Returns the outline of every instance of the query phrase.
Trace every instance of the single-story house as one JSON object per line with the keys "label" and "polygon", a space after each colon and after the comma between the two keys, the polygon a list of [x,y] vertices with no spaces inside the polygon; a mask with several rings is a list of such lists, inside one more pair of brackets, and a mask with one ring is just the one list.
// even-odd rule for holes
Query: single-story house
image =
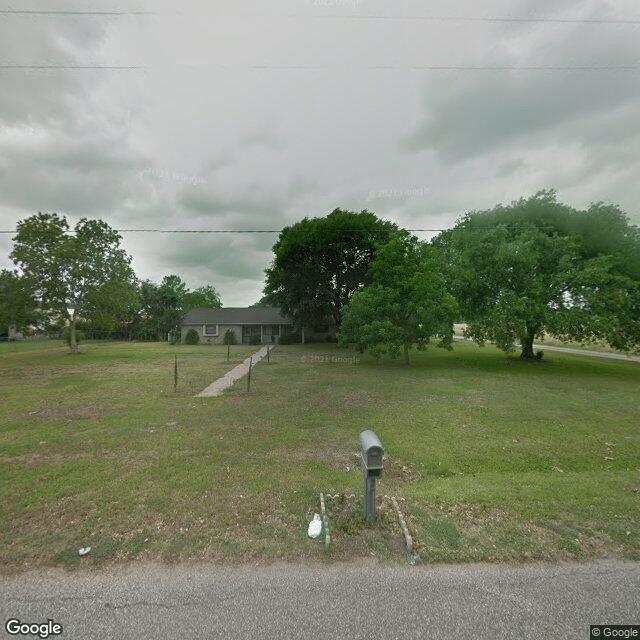
{"label": "single-story house", "polygon": [[207,308],[199,307],[191,310],[184,317],[181,323],[181,342],[184,343],[187,332],[191,329],[195,329],[199,336],[201,343],[222,344],[227,331],[231,330],[235,335],[235,343],[240,344],[276,344],[283,335],[293,333],[293,325],[291,321],[280,314],[280,308],[276,307],[222,308]]}
{"label": "single-story house", "polygon": [[320,323],[308,329],[296,330],[291,320],[282,316],[279,307],[219,308],[209,308],[199,307],[191,310],[183,318],[181,324],[181,342],[185,343],[186,334],[191,328],[198,332],[200,343],[223,344],[225,335],[228,330],[233,331],[236,344],[277,344],[283,336],[295,336],[295,341],[302,342],[322,341],[330,338],[333,334],[330,323]]}

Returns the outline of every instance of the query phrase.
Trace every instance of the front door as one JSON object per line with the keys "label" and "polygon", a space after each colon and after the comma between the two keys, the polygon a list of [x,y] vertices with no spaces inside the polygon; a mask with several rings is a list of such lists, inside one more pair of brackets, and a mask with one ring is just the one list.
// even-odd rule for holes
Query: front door
{"label": "front door", "polygon": [[259,344],[261,340],[261,325],[242,325],[242,344]]}

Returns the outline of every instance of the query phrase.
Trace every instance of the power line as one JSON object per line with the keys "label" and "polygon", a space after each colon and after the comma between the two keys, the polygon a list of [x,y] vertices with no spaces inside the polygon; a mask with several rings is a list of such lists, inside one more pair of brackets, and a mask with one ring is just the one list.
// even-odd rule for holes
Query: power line
{"label": "power line", "polygon": [[[228,15],[242,17],[278,17],[320,20],[416,20],[438,22],[480,22],[525,23],[591,24],[633,25],[640,24],[640,19],[574,18],[499,17],[475,16],[453,16],[412,14],[407,15],[363,14],[304,14],[300,13],[288,14],[267,13],[253,14],[224,14],[216,13],[216,15]],[[165,15],[189,15],[184,12],[170,12],[164,13],[153,11],[88,11],[66,10],[0,10],[0,15],[36,15],[110,16],[125,16],[129,15],[138,16]]]}
{"label": "power line", "polygon": [[177,65],[158,66],[138,65],[22,65],[0,64],[0,70],[146,70],[168,68],[166,69],[180,68],[234,70],[239,69],[295,71],[354,71],[363,70],[384,71],[388,70],[395,71],[405,70],[410,71],[552,71],[575,71],[592,72],[621,71],[640,71],[640,64],[630,65],[525,65],[521,66],[507,65],[483,65],[479,66],[461,65],[364,65],[342,66],[318,65]]}
{"label": "power line", "polygon": [[0,10],[0,14],[15,15],[71,15],[104,16],[142,15],[157,15],[157,12],[149,11],[86,11],[64,10]]}
{"label": "power line", "polygon": [[91,69],[118,70],[124,70],[147,69],[150,67],[139,65],[57,65],[5,65],[0,65],[0,69],[13,70],[33,70],[56,69],[74,70]]}
{"label": "power line", "polygon": [[[112,229],[118,233],[150,233],[173,234],[239,234],[248,233],[252,234],[269,233],[280,233],[285,229],[251,229],[247,230],[237,229],[233,230],[211,229]],[[437,233],[454,230],[453,228],[441,228],[437,229],[402,229],[410,233],[421,232]],[[467,231],[472,230],[492,230],[496,228],[495,226],[474,226],[473,229],[463,229]],[[341,232],[368,232],[368,229],[340,229]],[[0,234],[8,234],[17,233],[17,230],[13,231],[9,230],[0,230]],[[510,230],[529,229],[529,227],[505,227]],[[555,227],[536,227],[539,229],[552,229]],[[71,230],[66,233],[73,234]]]}

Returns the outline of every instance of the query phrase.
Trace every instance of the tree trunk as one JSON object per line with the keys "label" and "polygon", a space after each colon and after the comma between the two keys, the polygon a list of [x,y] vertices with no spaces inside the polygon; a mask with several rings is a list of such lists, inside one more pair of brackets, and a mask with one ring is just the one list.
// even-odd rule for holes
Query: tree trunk
{"label": "tree trunk", "polygon": [[409,364],[409,346],[408,344],[404,344],[403,346],[404,356],[404,362],[405,364]]}
{"label": "tree trunk", "polygon": [[78,353],[77,334],[76,330],[77,318],[75,307],[71,318],[70,337],[70,352],[74,355]]}
{"label": "tree trunk", "polygon": [[520,358],[524,359],[535,359],[535,355],[533,349],[533,343],[536,332],[538,327],[527,324],[525,331],[521,338],[521,345],[522,349]]}

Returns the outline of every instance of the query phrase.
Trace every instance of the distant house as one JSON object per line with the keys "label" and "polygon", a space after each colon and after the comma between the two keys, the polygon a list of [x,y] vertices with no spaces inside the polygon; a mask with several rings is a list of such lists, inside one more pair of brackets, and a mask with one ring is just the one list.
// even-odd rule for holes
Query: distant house
{"label": "distant house", "polygon": [[187,332],[191,329],[195,329],[199,335],[201,343],[222,344],[227,331],[232,330],[235,336],[235,342],[239,344],[278,344],[281,336],[293,333],[293,325],[291,321],[280,314],[280,308],[275,307],[225,308],[204,308],[200,307],[191,310],[184,317],[181,323],[181,340],[184,344]]}

